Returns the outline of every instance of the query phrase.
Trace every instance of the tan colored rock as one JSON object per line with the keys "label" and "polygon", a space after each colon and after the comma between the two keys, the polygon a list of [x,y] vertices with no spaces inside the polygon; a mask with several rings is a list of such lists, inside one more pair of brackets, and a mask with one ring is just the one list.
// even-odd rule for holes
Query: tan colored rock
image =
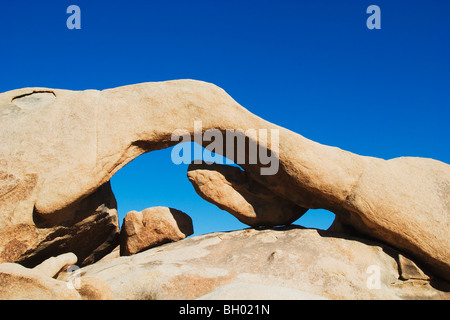
{"label": "tan colored rock", "polygon": [[290,227],[260,230],[251,229],[229,232],[222,232],[188,238],[182,241],[171,243],[130,256],[101,261],[80,269],[82,277],[96,277],[108,283],[114,299],[274,299],[281,298],[292,299],[450,299],[449,293],[437,288],[438,282],[423,281],[413,282],[404,281],[400,279],[397,251],[385,245],[332,232]]}
{"label": "tan colored rock", "polygon": [[402,299],[409,300],[450,300],[449,294],[450,290],[450,285],[447,283],[435,283],[432,285],[434,286],[430,285],[430,281],[411,279],[412,280],[401,281],[397,282],[392,285],[392,289],[401,295]]}
{"label": "tan colored rock", "polygon": [[64,271],[70,266],[76,264],[78,259],[76,255],[70,252],[70,253],[63,254],[56,257],[52,257],[46,260],[37,266],[33,268],[36,271],[41,274],[49,277],[56,278],[59,272]]}
{"label": "tan colored rock", "polygon": [[108,254],[103,257],[100,261],[113,259],[116,258],[120,257],[120,245],[119,245]]}
{"label": "tan colored rock", "polygon": [[274,285],[263,285],[259,284],[242,282],[243,283],[234,283],[220,287],[212,292],[198,298],[197,300],[326,300],[325,298],[309,293],[287,287],[283,287]]}
{"label": "tan colored rock", "polygon": [[307,210],[277,195],[252,179],[249,179],[245,172],[238,167],[214,164],[192,164],[189,165],[187,174],[189,179],[196,191],[201,197],[233,215],[241,222],[251,226],[264,226],[289,225],[303,215]]}
{"label": "tan colored rock", "polygon": [[[104,300],[108,300],[112,299],[112,294],[109,285],[103,280],[93,277],[86,276],[81,279],[81,274],[78,272],[79,278],[74,277],[70,278],[69,273],[63,272],[69,265],[73,265],[77,261],[76,256],[72,253],[68,253],[59,256],[50,258],[39,265],[32,269],[27,268],[15,263],[6,263],[0,264],[0,300]],[[58,277],[66,278],[67,281],[58,279]]]}
{"label": "tan colored rock", "polygon": [[[176,129],[183,129],[193,136],[195,120],[201,120],[203,132],[212,128],[224,132],[229,129],[279,130],[279,147],[250,134],[246,137],[274,152],[279,160],[279,170],[275,175],[261,176],[262,164],[241,164],[248,176],[279,196],[287,199],[304,208],[324,208],[336,214],[340,221],[371,237],[385,241],[424,264],[440,277],[450,280],[450,240],[448,236],[450,203],[450,165],[435,160],[419,158],[402,158],[387,160],[361,156],[311,141],[298,134],[265,121],[243,108],[223,90],[211,84],[190,80],[179,80],[156,83],[146,83],[100,91],[93,90],[75,91],[40,88],[24,88],[0,94],[0,140],[9,142],[0,145],[0,243],[5,244],[0,250],[0,261],[32,261],[36,264],[55,254],[48,243],[78,227],[91,236],[96,233],[80,226],[75,214],[77,205],[103,185],[122,167],[143,153],[171,146],[178,142],[170,139]],[[64,249],[74,252],[83,261],[82,255],[70,247]],[[89,243],[86,248],[90,250],[95,246]],[[72,208],[70,213],[66,213],[67,208]]]}
{"label": "tan colored rock", "polygon": [[173,241],[179,241],[193,234],[193,227],[191,218],[187,214],[175,209],[164,207],[155,207],[146,209],[141,212],[133,211],[129,212],[124,218],[121,232],[120,251],[120,255],[132,255],[138,252]]}
{"label": "tan colored rock", "polygon": [[113,298],[111,290],[108,284],[104,281],[100,279],[95,277],[91,277],[87,276],[82,278],[80,282],[80,288],[76,290],[81,296],[83,300],[112,300]]}
{"label": "tan colored rock", "polygon": [[[58,220],[52,222],[41,219],[33,210],[30,215],[23,214],[13,214],[7,219],[0,221],[0,238],[3,244],[0,248],[0,262],[9,261],[16,261],[28,267],[33,267],[51,257],[71,250],[78,258],[80,267],[98,260],[112,250],[119,242],[119,226],[115,198],[108,182],[98,188],[95,192],[84,199],[67,207],[59,212]],[[0,215],[10,212],[7,207],[13,203],[7,196],[7,202],[0,202]],[[21,188],[16,188],[7,195],[11,196],[15,192],[21,193]],[[20,204],[14,210],[20,210]],[[29,200],[24,200],[23,204]]]}
{"label": "tan colored rock", "polygon": [[68,287],[66,282],[54,279],[33,269],[29,269],[15,263],[4,263],[0,265],[0,300],[80,300],[81,298],[80,294],[75,290]]}
{"label": "tan colored rock", "polygon": [[415,262],[407,258],[403,255],[399,253],[399,268],[400,276],[402,280],[409,280],[413,279],[418,280],[429,280],[432,278],[423,272],[423,270],[418,267]]}

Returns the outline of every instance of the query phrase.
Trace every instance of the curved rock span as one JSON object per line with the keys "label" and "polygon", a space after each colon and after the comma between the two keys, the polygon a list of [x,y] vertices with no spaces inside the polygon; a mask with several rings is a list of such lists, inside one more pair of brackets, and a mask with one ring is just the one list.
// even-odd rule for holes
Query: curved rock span
{"label": "curved rock span", "polygon": [[[238,104],[223,90],[211,84],[190,79],[156,83],[145,83],[101,91],[93,90],[75,91],[40,88],[25,88],[0,94],[0,141],[0,172],[0,261],[15,261],[34,265],[57,252],[73,251],[82,260],[90,254],[80,254],[76,243],[68,244],[55,241],[69,232],[90,238],[82,247],[98,251],[89,261],[95,261],[106,251],[117,244],[119,230],[113,213],[115,206],[105,189],[110,178],[122,167],[141,154],[171,146],[179,142],[171,139],[176,130],[186,130],[193,138],[195,134],[194,121],[202,121],[202,132],[217,130],[223,134],[231,129],[246,133],[246,139],[271,151],[279,159],[279,170],[274,175],[261,175],[260,170],[266,165],[260,162],[241,164],[247,178],[300,208],[323,208],[335,213],[341,225],[387,243],[415,258],[443,278],[450,280],[449,227],[450,195],[450,165],[435,160],[422,158],[400,158],[385,160],[362,156],[314,142],[298,134],[261,119]],[[247,133],[260,130],[278,130],[279,146],[271,146],[271,140]],[[86,232],[85,224],[99,225],[91,221],[103,221],[107,232],[93,241],[93,232]],[[282,215],[269,224],[285,224],[288,219]],[[80,210],[80,206],[90,209]]]}

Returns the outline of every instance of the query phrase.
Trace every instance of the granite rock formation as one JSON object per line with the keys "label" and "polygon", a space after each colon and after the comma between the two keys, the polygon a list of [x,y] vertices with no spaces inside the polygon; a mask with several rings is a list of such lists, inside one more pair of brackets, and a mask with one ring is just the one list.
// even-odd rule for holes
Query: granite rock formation
{"label": "granite rock formation", "polygon": [[[261,171],[265,166],[262,162],[241,164],[248,178],[263,186],[278,196],[306,209],[323,208],[335,213],[341,223],[368,237],[382,241],[410,256],[442,278],[450,280],[450,241],[448,236],[450,203],[450,165],[431,159],[406,157],[387,160],[363,156],[314,142],[298,134],[261,119],[241,106],[223,90],[212,84],[191,80],[179,80],[156,83],[145,83],[100,91],[94,90],[76,91],[42,88],[26,88],[0,93],[0,141],[8,142],[0,145],[0,262],[20,262],[28,266],[34,266],[56,253],[75,252],[82,263],[87,264],[97,260],[115,247],[119,231],[114,203],[108,191],[108,181],[118,170],[141,154],[175,145],[171,135],[180,128],[192,136],[196,135],[195,121],[202,121],[202,132],[214,129],[224,133],[230,129],[252,132],[259,130],[277,130],[279,145],[258,135],[246,134],[246,139],[272,152],[279,161],[279,169],[274,175],[262,175]],[[285,223],[286,217],[280,217],[279,223]]]}

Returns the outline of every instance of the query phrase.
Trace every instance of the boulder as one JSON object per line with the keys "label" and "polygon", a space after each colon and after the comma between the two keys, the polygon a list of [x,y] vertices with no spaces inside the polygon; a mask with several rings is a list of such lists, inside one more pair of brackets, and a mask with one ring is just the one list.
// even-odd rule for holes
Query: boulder
{"label": "boulder", "polygon": [[[214,85],[195,80],[179,80],[163,82],[139,84],[100,91],[94,90],[76,91],[42,88],[26,88],[0,93],[0,141],[8,141],[0,145],[0,243],[5,244],[0,250],[0,261],[21,261],[36,264],[55,254],[55,248],[75,252],[82,262],[96,248],[113,248],[106,239],[113,239],[118,231],[112,228],[96,242],[90,243],[98,232],[81,227],[83,219],[90,221],[106,217],[105,211],[96,206],[93,211],[80,213],[78,205],[94,194],[122,167],[141,154],[175,145],[183,139],[173,139],[173,133],[183,131],[184,135],[194,137],[213,128],[224,135],[227,131],[240,129],[246,140],[267,150],[276,158],[278,171],[270,175],[261,174],[266,165],[261,160],[241,164],[248,177],[262,185],[277,195],[307,209],[323,208],[335,213],[341,223],[351,227],[368,237],[384,241],[424,264],[440,276],[450,281],[450,240],[448,236],[450,205],[450,166],[440,161],[422,158],[399,158],[387,160],[361,156],[337,148],[319,144],[291,131],[261,119],[241,106],[223,90]],[[234,154],[231,160],[248,159],[247,149]],[[85,252],[76,252],[79,239],[90,239],[83,243]],[[269,141],[266,136],[255,132],[273,132],[277,139]],[[204,147],[210,147],[210,140],[201,140]],[[202,123],[201,131],[196,126],[196,121]],[[70,239],[79,236],[69,245]],[[223,150],[213,150],[223,155]]]}
{"label": "boulder", "polygon": [[16,263],[2,263],[0,266],[0,299],[3,300],[80,300],[81,298],[80,294],[75,290],[68,287],[67,282],[54,279],[33,269],[29,269]]}
{"label": "boulder", "polygon": [[247,174],[242,170],[235,166],[202,163],[198,164],[191,163],[188,168],[187,176],[197,193],[204,199],[216,205],[221,209],[225,210],[230,213],[243,223],[252,226],[263,226],[267,227],[281,225],[289,225],[303,215],[307,210],[284,198],[278,196],[257,182],[248,178]]}
{"label": "boulder", "polygon": [[125,256],[136,254],[138,252],[173,241],[178,241],[187,237],[193,234],[193,227],[191,218],[185,213],[175,209],[164,207],[153,207],[143,210],[142,212],[132,211],[128,213],[124,218],[120,236],[120,255]]}
{"label": "boulder", "polygon": [[[86,277],[94,277],[102,280],[109,285],[113,299],[275,299],[279,298],[286,299],[450,299],[448,284],[444,281],[440,284],[447,285],[446,289],[439,289],[439,279],[427,280],[403,280],[399,271],[399,252],[387,245],[337,233],[291,226],[269,229],[250,229],[228,232],[221,232],[187,238],[181,241],[170,243],[138,253],[132,256],[103,260],[80,269],[82,281]],[[61,273],[57,279],[65,280],[68,275]]]}

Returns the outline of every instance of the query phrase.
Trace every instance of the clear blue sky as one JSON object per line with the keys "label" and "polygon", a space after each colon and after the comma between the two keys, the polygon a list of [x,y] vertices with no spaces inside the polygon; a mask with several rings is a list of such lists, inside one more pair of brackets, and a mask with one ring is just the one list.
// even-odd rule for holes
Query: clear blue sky
{"label": "clear blue sky", "polygon": [[[92,1],[72,0],[9,1],[0,0],[0,92],[30,86],[70,89],[102,89],[143,82],[189,78],[215,83],[224,89],[243,106],[265,119],[299,133],[310,139],[360,154],[387,159],[402,156],[421,156],[450,162],[450,0],[401,1],[397,0],[326,0],[204,0]],[[176,166],[170,162],[170,149],[141,156],[121,170],[112,180],[121,220],[126,212],[161,205],[183,210],[193,218],[196,234],[244,227],[235,218],[201,199],[195,192],[186,177],[186,165]],[[73,3],[81,8],[81,30],[68,30],[66,8]],[[381,8],[381,30],[368,30],[366,8],[373,3]],[[316,216],[306,216],[297,223],[326,229],[331,220],[329,213],[319,212]]]}

